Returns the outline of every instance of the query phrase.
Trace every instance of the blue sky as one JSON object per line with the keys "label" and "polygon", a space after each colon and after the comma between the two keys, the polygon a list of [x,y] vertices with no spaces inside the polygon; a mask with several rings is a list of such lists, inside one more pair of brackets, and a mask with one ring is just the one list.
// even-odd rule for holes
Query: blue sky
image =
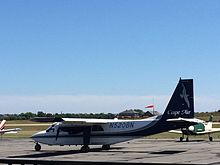
{"label": "blue sky", "polygon": [[220,109],[220,89],[219,85],[220,79],[220,54],[220,20],[220,2],[216,0],[208,1],[189,0],[183,1],[165,0],[115,0],[111,1],[93,0],[79,0],[67,1],[45,0],[31,1],[19,0],[15,1],[0,1],[0,110],[3,114],[7,112],[14,113],[26,111],[35,111],[39,109],[49,112],[116,112],[121,111],[125,108],[142,108],[154,99],[159,110],[163,111],[170,96],[174,89],[179,77],[194,79],[196,111],[211,111]]}

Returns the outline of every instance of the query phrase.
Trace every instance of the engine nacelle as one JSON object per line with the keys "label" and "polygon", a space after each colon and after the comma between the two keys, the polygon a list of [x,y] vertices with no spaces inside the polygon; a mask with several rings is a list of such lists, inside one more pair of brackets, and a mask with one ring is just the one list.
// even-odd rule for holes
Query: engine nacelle
{"label": "engine nacelle", "polygon": [[194,131],[194,126],[190,126],[188,129],[191,131]]}

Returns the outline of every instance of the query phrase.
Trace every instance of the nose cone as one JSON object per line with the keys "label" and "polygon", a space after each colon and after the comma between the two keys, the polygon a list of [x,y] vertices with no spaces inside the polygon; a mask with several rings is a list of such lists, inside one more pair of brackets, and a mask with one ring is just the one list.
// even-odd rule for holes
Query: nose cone
{"label": "nose cone", "polygon": [[33,134],[31,138],[36,142],[44,144],[53,145],[56,143],[54,136],[54,134],[52,134],[45,131],[47,130],[43,131]]}
{"label": "nose cone", "polygon": [[41,139],[45,136],[46,132],[47,131],[40,131],[42,132],[38,132],[32,135],[31,137],[34,141],[39,142],[40,142],[40,138]]}

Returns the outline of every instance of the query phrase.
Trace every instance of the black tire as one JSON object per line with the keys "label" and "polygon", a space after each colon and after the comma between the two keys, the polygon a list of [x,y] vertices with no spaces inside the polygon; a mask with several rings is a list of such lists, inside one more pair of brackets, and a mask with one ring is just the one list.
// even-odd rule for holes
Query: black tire
{"label": "black tire", "polygon": [[85,153],[88,152],[89,152],[90,149],[89,146],[82,146],[81,149],[81,151]]}
{"label": "black tire", "polygon": [[183,140],[183,137],[180,137],[180,142],[184,141]]}
{"label": "black tire", "polygon": [[110,149],[110,145],[103,145],[102,148],[104,150],[109,150]]}
{"label": "black tire", "polygon": [[209,140],[212,141],[213,141],[213,137],[209,137]]}
{"label": "black tire", "polygon": [[187,136],[186,141],[187,142],[189,142],[189,138]]}
{"label": "black tire", "polygon": [[40,151],[41,149],[41,145],[37,143],[36,143],[35,147],[35,151]]}

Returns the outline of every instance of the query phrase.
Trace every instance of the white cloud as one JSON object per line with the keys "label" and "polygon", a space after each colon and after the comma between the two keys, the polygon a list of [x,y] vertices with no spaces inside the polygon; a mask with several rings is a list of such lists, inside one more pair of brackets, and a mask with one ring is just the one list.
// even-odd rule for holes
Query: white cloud
{"label": "white cloud", "polygon": [[[126,109],[131,109],[136,108],[144,110],[145,106],[154,102],[155,108],[159,112],[163,113],[169,100],[170,96],[114,96],[80,95],[45,95],[41,96],[0,96],[0,114],[9,113],[34,112],[41,111],[53,113],[61,113],[59,112],[68,113],[102,113],[100,112],[109,113],[118,113]],[[220,109],[220,98],[195,97],[195,111],[204,111],[204,112],[208,111],[212,111]]]}

